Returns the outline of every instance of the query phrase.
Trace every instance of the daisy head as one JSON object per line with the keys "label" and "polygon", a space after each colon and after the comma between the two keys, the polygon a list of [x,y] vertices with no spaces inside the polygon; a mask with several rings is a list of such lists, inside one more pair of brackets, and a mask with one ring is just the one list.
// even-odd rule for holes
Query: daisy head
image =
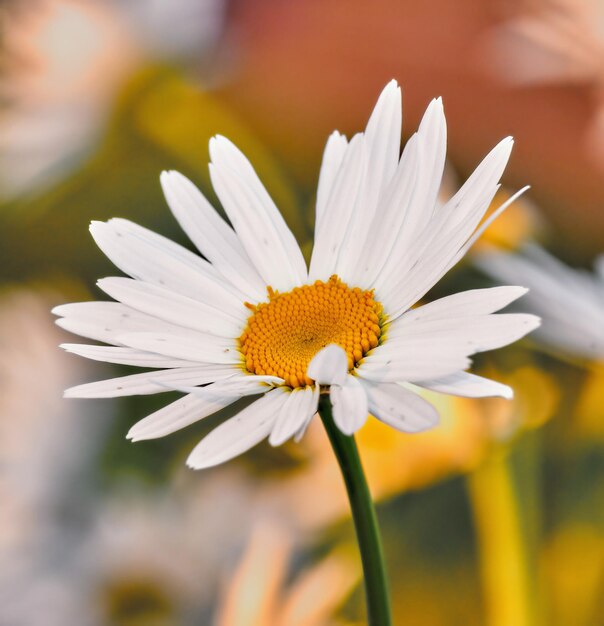
{"label": "daisy head", "polygon": [[246,157],[224,136],[210,140],[211,180],[230,223],[225,222],[191,181],[176,172],[163,172],[161,182],[171,212],[200,252],[200,256],[123,218],[90,225],[92,234],[101,249],[127,277],[104,278],[97,285],[115,301],[68,304],[55,308],[62,328],[108,345],[65,344],[64,349],[88,358],[154,370],[67,389],[68,397],[110,397],[178,390],[186,395],[135,424],[127,436],[134,441],[164,436],[212,414],[245,396],[256,396],[255,401],[208,434],[191,453],[187,464],[198,469],[226,461],[268,437],[273,446],[302,435],[316,412],[320,394],[330,394],[334,421],[343,433],[351,436],[371,415],[400,430],[413,433],[436,425],[438,411],[416,392],[422,388],[467,397],[512,396],[510,387],[467,373],[471,354],[504,346],[537,327],[539,319],[527,314],[493,314],[527,291],[519,286],[466,291],[417,307],[417,302],[464,254],[489,223],[483,217],[494,196],[513,146],[507,137],[492,150],[457,193],[444,204],[438,200],[446,153],[446,126],[441,99],[431,101],[416,133],[409,139],[401,156],[401,92],[394,80],[382,92],[365,130],[349,140],[335,131],[327,141],[319,177],[313,251],[308,268],[297,241]]}

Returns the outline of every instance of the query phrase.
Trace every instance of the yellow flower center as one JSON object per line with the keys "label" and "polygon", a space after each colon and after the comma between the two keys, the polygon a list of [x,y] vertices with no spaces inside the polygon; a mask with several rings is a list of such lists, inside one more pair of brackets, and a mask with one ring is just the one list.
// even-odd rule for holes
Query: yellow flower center
{"label": "yellow flower center", "polygon": [[383,322],[382,307],[373,297],[373,292],[349,287],[334,274],[327,282],[317,281],[313,284],[295,288],[290,292],[281,294],[268,287],[268,301],[257,305],[246,304],[253,312],[244,331],[239,339],[245,367],[249,372],[259,375],[271,375],[281,377],[293,388],[313,383],[305,372],[312,358],[325,346],[334,343],[342,347],[347,353],[349,370],[353,369],[367,352],[378,345]]}

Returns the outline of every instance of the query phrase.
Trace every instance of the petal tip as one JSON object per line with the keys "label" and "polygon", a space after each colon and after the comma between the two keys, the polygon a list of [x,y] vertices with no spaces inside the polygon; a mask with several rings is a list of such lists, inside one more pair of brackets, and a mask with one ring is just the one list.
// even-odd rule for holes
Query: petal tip
{"label": "petal tip", "polygon": [[186,466],[193,470],[200,470],[205,469],[210,466],[200,460],[193,457],[193,453],[186,459]]}
{"label": "petal tip", "polygon": [[89,225],[89,231],[93,236],[93,237],[102,230],[106,228],[108,222],[104,222],[99,220],[92,220]]}
{"label": "petal tip", "polygon": [[513,137],[511,136],[507,136],[501,141],[499,145],[506,147],[511,151],[512,148],[515,142]]}
{"label": "petal tip", "polygon": [[143,430],[137,427],[138,423],[133,425],[127,433],[125,437],[128,440],[133,443],[143,441],[148,439],[152,439],[154,437],[149,437],[145,435]]}
{"label": "petal tip", "polygon": [[503,391],[502,389],[501,397],[507,400],[513,400],[514,398],[514,391],[511,387],[507,386],[506,387]]}
{"label": "petal tip", "polygon": [[529,326],[531,331],[536,329],[540,327],[542,323],[542,319],[538,316],[529,314],[529,320],[527,321],[527,325]]}
{"label": "petal tip", "polygon": [[318,384],[339,384],[344,382],[348,371],[348,361],[346,353],[342,347],[336,344],[330,344],[318,352],[313,358],[309,364],[307,370],[307,375]]}
{"label": "petal tip", "polygon": [[277,447],[281,446],[284,442],[284,441],[281,436],[275,435],[272,431],[268,439],[269,444],[273,447]]}

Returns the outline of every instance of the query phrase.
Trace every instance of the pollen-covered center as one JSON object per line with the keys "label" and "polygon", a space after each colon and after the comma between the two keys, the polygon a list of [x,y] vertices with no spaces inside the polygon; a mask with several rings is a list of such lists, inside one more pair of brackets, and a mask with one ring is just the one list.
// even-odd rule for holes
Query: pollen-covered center
{"label": "pollen-covered center", "polygon": [[313,284],[295,288],[290,292],[281,294],[268,287],[268,302],[255,305],[246,304],[253,312],[244,331],[238,340],[247,371],[259,375],[273,375],[283,378],[290,387],[297,387],[314,382],[306,376],[307,368],[313,357],[325,346],[334,343],[342,347],[347,353],[349,370],[353,369],[368,351],[378,345],[382,321],[382,306],[373,299],[373,292],[349,287],[334,274],[327,282],[317,281]]}

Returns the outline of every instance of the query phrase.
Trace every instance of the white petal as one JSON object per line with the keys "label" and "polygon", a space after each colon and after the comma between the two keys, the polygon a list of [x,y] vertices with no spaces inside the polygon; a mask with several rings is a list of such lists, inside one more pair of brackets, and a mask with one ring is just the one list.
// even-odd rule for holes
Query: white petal
{"label": "white petal", "polygon": [[430,102],[420,124],[417,134],[417,152],[418,164],[412,204],[406,208],[406,214],[404,222],[404,227],[397,238],[395,250],[401,252],[417,239],[433,217],[444,170],[446,151],[447,132],[442,100],[438,98]]}
{"label": "white petal", "polygon": [[379,353],[375,350],[362,361],[356,372],[362,378],[376,382],[390,382],[419,381],[444,376],[470,367],[471,361],[464,355],[437,345],[427,345],[423,343],[402,345],[405,352]]}
{"label": "white petal", "polygon": [[283,384],[284,380],[275,376],[260,376],[239,372],[233,373],[233,368],[231,367],[231,372],[229,377],[219,381],[208,387],[201,387],[181,385],[176,383],[159,381],[165,388],[195,395],[199,397],[204,397],[208,395],[213,395],[224,396],[233,395],[239,397],[263,393],[267,392],[272,386]]}
{"label": "white petal", "polygon": [[528,289],[517,286],[504,286],[491,288],[470,290],[444,297],[409,311],[400,319],[409,320],[417,320],[438,319],[450,317],[458,317],[476,315],[484,315],[496,312],[527,293]]}
{"label": "white petal", "polygon": [[[467,368],[469,364],[467,357],[478,352],[498,348],[517,340],[539,325],[539,318],[531,315],[519,314],[502,314],[498,315],[475,316],[436,320],[414,320],[407,323],[406,317],[399,318],[386,332],[386,341],[370,352],[357,370],[359,375],[369,380],[390,382],[419,381],[442,377]],[[430,371],[439,372],[430,375]]]}
{"label": "white petal", "polygon": [[199,443],[191,453],[187,460],[187,464],[194,469],[202,469],[217,465],[231,459],[248,450],[268,436],[283,405],[287,399],[287,395],[282,387],[271,391],[216,428]]}
{"label": "white petal", "polygon": [[242,294],[233,286],[205,260],[181,246],[151,231],[124,219],[113,219],[106,222],[91,222],[90,230],[97,244],[114,264],[123,271],[134,278],[165,287],[180,294],[226,309],[230,308],[237,311],[244,299]]}
{"label": "white petal", "polygon": [[554,348],[579,357],[600,359],[604,353],[604,324],[602,324],[602,313],[604,302],[604,292],[599,281],[592,275],[580,270],[574,270],[560,262],[544,251],[531,245],[523,250],[523,254],[490,253],[478,255],[476,262],[483,270],[500,280],[507,280],[511,277],[521,277],[522,281],[531,288],[522,305],[543,315],[544,325],[536,332],[540,340]]}
{"label": "white petal", "polygon": [[423,147],[420,174],[421,178],[416,199],[424,209],[417,232],[421,232],[421,227],[425,226],[433,215],[438,197],[444,169],[447,143],[447,130],[442,99],[436,98],[430,102],[420,124],[418,131],[418,137]]}
{"label": "white petal", "polygon": [[103,346],[80,344],[68,344],[66,343],[59,346],[66,351],[92,360],[116,364],[153,368],[175,368],[188,367],[199,363],[194,361],[178,359],[151,352],[138,350],[128,347]]}
{"label": "white petal", "polygon": [[366,216],[372,218],[378,203],[383,192],[395,173],[399,161],[401,140],[402,118],[402,101],[400,88],[395,80],[391,80],[383,90],[370,117],[365,131],[365,135],[368,152],[368,168],[367,172],[368,184],[368,198],[372,205]]}
{"label": "white petal", "polygon": [[357,207],[359,192],[364,180],[366,164],[366,149],[363,136],[358,133],[351,141],[348,147],[343,161],[332,187],[324,212],[324,217],[315,226],[315,237],[309,272],[309,281],[313,282],[318,279],[326,281],[334,272],[340,249],[345,239],[353,212]]}
{"label": "white petal", "polygon": [[391,81],[383,90],[370,118],[364,136],[366,159],[365,174],[357,192],[357,197],[338,254],[335,272],[347,282],[358,283],[359,273],[357,269],[361,252],[365,249],[371,226],[375,218],[380,221],[383,216],[382,210],[383,198],[397,168],[400,152],[401,130],[401,93],[396,81]]}
{"label": "white petal", "polygon": [[469,214],[473,214],[480,204],[479,200],[496,188],[510,157],[514,142],[511,137],[506,137],[497,144],[486,156],[454,196],[438,211],[449,219],[452,226],[458,225],[467,220]]}
{"label": "white petal", "polygon": [[[568,294],[573,294],[573,308],[576,302],[583,314],[590,317],[590,321],[596,321],[596,316],[601,322],[602,316],[602,308],[604,304],[604,282],[598,280],[597,276],[583,269],[571,268],[536,244],[528,244],[522,249],[531,264],[540,266],[542,273],[548,274],[550,279],[554,277],[559,286],[556,291],[560,292],[560,288]],[[548,281],[544,281],[536,288],[530,290],[534,292],[534,298],[539,298],[538,294],[546,290]],[[599,329],[604,332],[604,325],[598,324]],[[597,309],[599,316],[593,315]]]}
{"label": "white petal", "polygon": [[127,438],[133,441],[138,441],[159,438],[173,433],[217,412],[237,400],[235,396],[199,398],[191,395],[187,395],[153,413],[136,423],[127,434]]}
{"label": "white petal", "polygon": [[467,356],[484,351],[502,347],[519,339],[539,326],[540,321],[538,317],[527,314],[498,314],[435,319],[409,319],[405,315],[394,322],[387,331],[387,342],[373,351],[376,356],[380,353],[392,355],[404,353],[409,346],[424,346],[428,349],[441,347],[444,355],[448,353],[457,353]]}
{"label": "white petal", "polygon": [[306,432],[310,424],[314,418],[320,419],[318,412],[315,412],[307,418],[307,419],[296,432],[294,435],[294,441],[297,443],[302,439]]}
{"label": "white petal", "polygon": [[448,376],[437,379],[421,381],[418,386],[437,392],[463,397],[475,398],[490,397],[501,397],[507,399],[513,399],[513,392],[512,388],[501,383],[466,372],[458,372]]}
{"label": "white petal", "polygon": [[339,241],[335,265],[329,274],[337,274],[345,283],[357,285],[357,269],[359,251],[364,247],[367,234],[367,227],[371,221],[368,214],[367,187],[368,180],[366,174],[361,179],[355,202],[346,225],[338,226],[342,230],[336,236]]}
{"label": "white petal", "polygon": [[510,137],[498,144],[487,156],[453,198],[435,212],[433,220],[405,246],[396,245],[400,253],[393,256],[376,282],[376,292],[392,320],[398,317],[420,298],[460,259],[460,252],[480,222],[498,188],[498,181],[508,161],[513,143]]}
{"label": "white petal", "polygon": [[234,231],[222,218],[193,183],[177,171],[162,172],[160,180],[168,203],[175,217],[188,236],[201,252],[224,277],[255,302],[262,300],[266,297],[266,287]]}
{"label": "white petal", "polygon": [[[476,224],[468,219],[460,225],[450,228],[446,219],[436,219],[406,248],[400,248],[404,251],[398,261],[398,267],[390,260],[380,278],[382,282],[380,287],[376,287],[376,291],[391,319],[395,319],[414,304],[435,284],[444,276],[460,257],[460,251]],[[497,186],[477,203],[476,223],[489,207],[497,191]],[[390,269],[390,275],[386,270]]]}
{"label": "white petal", "polygon": [[120,344],[140,350],[151,352],[174,358],[187,360],[199,363],[232,364],[241,364],[241,356],[235,341],[211,335],[202,335],[201,333],[177,335],[171,333],[148,332],[144,333],[129,333],[117,336]]}
{"label": "white petal", "polygon": [[476,255],[475,263],[484,271],[500,280],[507,280],[511,277],[519,277],[531,288],[524,302],[529,303],[535,311],[541,311],[550,317],[568,318],[568,305],[570,299],[573,308],[587,323],[600,326],[602,305],[597,284],[591,275],[572,269],[550,255],[544,250],[534,245],[523,248],[523,254],[491,253]]}
{"label": "white petal", "polygon": [[449,262],[449,267],[451,267],[455,264],[466,254],[469,249],[482,235],[493,222],[512,204],[521,196],[529,190],[531,186],[525,186],[516,192],[503,203],[484,220],[472,235],[465,243],[454,258]]}
{"label": "white petal", "polygon": [[[382,269],[376,284],[378,288],[392,280],[392,274],[398,275],[398,270],[411,249],[417,246],[434,215],[443,173],[446,153],[446,122],[441,98],[430,103],[424,115],[415,139],[415,145],[410,146],[410,153],[407,157],[410,162],[406,167],[413,167],[415,179],[411,185],[406,179],[404,171],[399,171],[395,180],[395,186],[388,196],[389,202],[397,201],[401,215],[393,221],[399,228],[386,235],[386,240],[392,252]],[[392,209],[385,213],[390,217]]]}
{"label": "white petal", "polygon": [[[390,302],[385,295],[383,299],[393,319],[400,315],[419,299],[451,269],[463,258],[470,248],[496,218],[500,215],[521,195],[528,190],[528,186],[521,189],[501,205],[486,219],[476,227],[492,203],[499,186],[496,185],[487,189],[484,196],[477,200],[471,214],[459,224],[453,224],[453,220],[442,219],[442,216],[435,218],[434,230],[429,224],[426,235],[418,239],[420,243],[415,246],[415,256],[413,262],[410,256],[396,268],[396,274],[405,277],[406,300],[401,302],[399,297],[398,306]],[[403,288],[399,280],[389,285],[391,293]]]}
{"label": "white petal", "polygon": [[292,437],[303,428],[317,411],[319,396],[319,385],[314,386],[294,389],[288,396],[280,410],[276,421],[272,429],[269,439],[269,443],[273,446],[279,446]]}
{"label": "white petal", "polygon": [[[457,225],[452,219],[450,226],[445,220],[441,224],[438,232],[424,250],[430,249],[434,251],[431,256],[427,254],[423,260],[412,268],[415,276],[409,276],[408,298],[406,302],[414,303],[422,296],[456,264],[463,258],[469,248],[484,231],[488,225],[508,207],[520,195],[526,191],[527,186],[515,194],[494,211],[492,215],[477,228],[478,224],[492,203],[499,186],[493,182],[475,202],[471,211],[465,215],[463,220]],[[511,138],[506,144],[505,140],[495,159],[495,174],[500,176],[506,163],[513,143]],[[399,304],[400,310],[406,308],[406,304]],[[448,204],[443,207],[443,211],[447,209]]]}
{"label": "white petal", "polygon": [[347,435],[353,435],[360,427],[364,425],[369,413],[367,395],[364,388],[359,380],[355,376],[347,375],[343,384],[332,384],[330,387],[330,396],[333,412],[333,418],[335,423],[342,432]]}
{"label": "white petal", "polygon": [[240,312],[236,316],[231,315],[231,311],[213,307],[199,301],[175,293],[167,289],[148,283],[123,277],[111,277],[98,280],[97,285],[106,293],[113,298],[143,313],[181,327],[224,337],[238,337],[243,330],[248,312],[242,304]]}
{"label": "white petal", "polygon": [[378,384],[362,382],[368,397],[369,409],[370,413],[381,421],[398,430],[411,433],[420,432],[436,426],[439,421],[438,411],[428,402],[416,394],[397,384]]}
{"label": "white petal", "polygon": [[218,136],[210,140],[210,153],[212,161],[210,172],[214,188],[243,246],[262,278],[276,290],[287,291],[306,282],[307,278],[306,264],[296,239],[245,156],[226,138]]}
{"label": "white petal", "polygon": [[121,303],[113,302],[81,302],[62,305],[54,308],[51,313],[64,317],[56,320],[56,324],[69,332],[88,338],[107,343],[115,343],[115,338],[118,334],[135,331],[147,331],[158,330],[159,325],[167,330],[175,327],[153,317],[135,310]]}
{"label": "white petal", "polygon": [[316,210],[315,224],[317,229],[320,228],[320,222],[324,216],[330,194],[346,153],[348,143],[346,137],[335,130],[329,137],[325,147],[320,172],[317,191]]}
{"label": "white petal", "polygon": [[358,285],[366,289],[373,287],[377,278],[392,255],[394,248],[402,230],[413,230],[412,218],[417,206],[413,201],[419,178],[420,156],[418,138],[415,134],[409,140],[405,146],[397,171],[386,192],[384,197],[379,219],[375,219],[368,226],[367,245],[358,251],[359,255],[356,270],[357,281]]}
{"label": "white petal", "polygon": [[64,393],[65,398],[105,398],[126,396],[155,394],[169,391],[171,387],[205,385],[234,375],[232,366],[204,365],[147,372],[84,384],[69,388]]}
{"label": "white petal", "polygon": [[344,384],[348,370],[348,361],[346,353],[341,347],[335,344],[330,344],[318,352],[311,361],[307,369],[307,375],[319,385]]}

